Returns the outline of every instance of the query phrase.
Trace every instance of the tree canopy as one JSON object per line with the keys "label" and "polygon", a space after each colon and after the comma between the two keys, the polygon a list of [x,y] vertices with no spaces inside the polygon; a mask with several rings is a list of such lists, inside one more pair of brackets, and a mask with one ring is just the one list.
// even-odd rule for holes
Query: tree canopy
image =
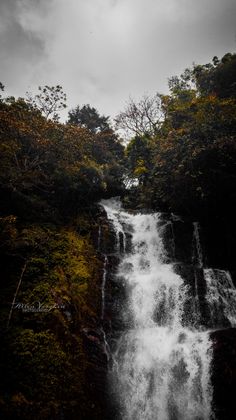
{"label": "tree canopy", "polygon": [[109,118],[99,114],[97,110],[93,107],[88,104],[81,106],[83,107],[78,106],[70,111],[69,111],[68,115],[69,117],[67,123],[71,124],[79,127],[86,128],[93,133],[103,132],[110,129],[109,122]]}
{"label": "tree canopy", "polygon": [[193,215],[216,213],[221,209],[222,213],[235,209],[236,155],[236,103],[235,92],[236,74],[234,70],[236,61],[235,54],[227,54],[220,60],[213,58],[213,64],[199,65],[186,70],[182,75],[172,77],[169,82],[170,95],[161,95],[160,107],[163,118],[156,133],[145,139],[144,132],[140,139],[134,138],[127,147],[127,163],[130,175],[134,177],[138,173],[145,173],[145,185],[143,179],[136,188],[135,196],[140,206],[145,205],[156,208],[161,207],[167,210]]}
{"label": "tree canopy", "polygon": [[[20,206],[27,211],[32,211],[35,206],[41,206],[48,210],[52,207],[63,213],[73,212],[77,209],[107,194],[112,185],[115,193],[119,190],[122,184],[122,176],[121,165],[123,157],[123,147],[113,132],[109,130],[96,133],[84,127],[61,124],[45,118],[35,106],[32,107],[22,99],[3,101],[0,105],[0,139],[1,155],[0,188],[5,199],[5,206],[7,206],[7,195],[15,195],[15,211],[19,211]],[[116,176],[112,175],[116,167]],[[33,206],[30,210],[29,203]]]}

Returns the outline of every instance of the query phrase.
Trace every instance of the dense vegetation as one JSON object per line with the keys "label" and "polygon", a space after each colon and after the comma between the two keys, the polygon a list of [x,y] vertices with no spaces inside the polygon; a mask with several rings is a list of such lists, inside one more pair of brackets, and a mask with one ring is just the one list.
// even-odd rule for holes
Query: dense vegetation
{"label": "dense vegetation", "polygon": [[[102,418],[101,406],[89,389],[87,374],[92,361],[83,344],[82,329],[98,325],[100,313],[100,288],[102,272],[102,261],[96,246],[99,212],[97,203],[101,198],[121,194],[126,207],[159,209],[180,214],[192,219],[199,219],[207,226],[213,241],[223,240],[225,253],[221,258],[222,248],[217,252],[222,265],[234,266],[233,251],[235,240],[236,122],[236,54],[227,53],[221,60],[214,57],[212,64],[198,65],[186,70],[180,77],[173,77],[169,82],[170,94],[142,98],[138,104],[131,100],[126,109],[116,118],[118,128],[125,129],[131,138],[125,150],[109,122],[109,118],[101,115],[90,105],[79,106],[71,110],[66,124],[58,123],[58,112],[65,107],[65,96],[60,86],[40,88],[35,98],[28,94],[28,99],[0,98],[0,147],[1,153],[0,182],[1,204],[0,208],[1,314],[2,353],[0,410],[3,418],[35,419],[62,418],[88,418],[96,407],[96,418]],[[39,304],[48,310],[36,311]],[[35,310],[27,310],[27,306],[35,306]]]}
{"label": "dense vegetation", "polygon": [[[174,77],[169,81],[170,95],[159,95],[148,102],[146,97],[134,106],[128,106],[127,110],[118,117],[118,126],[122,121],[122,128],[136,127],[133,131],[136,135],[129,144],[126,150],[127,164],[130,176],[136,181],[126,198],[127,205],[136,203],[136,207],[146,207],[174,212],[202,222],[206,226],[214,241],[224,243],[224,250],[218,250],[219,263],[226,266],[235,266],[233,254],[236,244],[235,240],[236,164],[236,54],[227,53],[220,61],[214,56],[213,64],[199,65],[187,70],[179,77]],[[143,127],[148,128],[142,135],[137,135],[137,126],[139,130]],[[144,124],[146,121],[153,124]]]}
{"label": "dense vegetation", "polygon": [[1,204],[0,232],[1,244],[0,250],[1,272],[1,333],[3,341],[1,348],[1,417],[6,418],[44,419],[65,417],[69,418],[88,418],[95,409],[97,418],[102,417],[100,405],[96,403],[96,396],[92,396],[87,376],[92,364],[84,347],[82,330],[91,326],[95,327],[99,322],[101,304],[100,297],[100,288],[102,272],[102,260],[96,249],[94,235],[98,228],[96,203],[101,197],[120,193],[121,187],[123,148],[111,128],[92,130],[88,127],[75,124],[59,124],[55,119],[55,106],[49,120],[47,110],[38,108],[33,104],[21,99],[9,98],[0,102],[0,122],[1,152],[0,182]]}
{"label": "dense vegetation", "polygon": [[[217,206],[223,207],[227,201],[233,202],[235,198],[234,186],[235,182],[235,172],[236,98],[235,88],[236,82],[236,55],[226,54],[221,61],[214,59],[214,65],[196,66],[192,69],[188,69],[179,77],[173,77],[169,82],[170,94],[165,96],[159,94],[159,102],[154,104],[158,108],[160,117],[157,121],[158,125],[154,134],[148,130],[141,135],[134,137],[127,147],[127,159],[131,177],[140,179],[137,189],[140,193],[138,200],[152,207],[162,206],[172,211],[199,215],[199,212],[214,211]],[[139,122],[134,114],[126,116],[128,121],[132,118]],[[144,111],[138,103],[139,115]]]}

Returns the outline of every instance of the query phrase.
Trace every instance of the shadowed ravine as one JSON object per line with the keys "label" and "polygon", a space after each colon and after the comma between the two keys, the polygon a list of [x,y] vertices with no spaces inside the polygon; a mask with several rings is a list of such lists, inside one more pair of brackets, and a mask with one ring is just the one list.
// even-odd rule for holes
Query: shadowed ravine
{"label": "shadowed ravine", "polygon": [[[164,245],[164,239],[167,227],[171,222],[166,220],[161,214],[131,214],[121,209],[119,200],[112,199],[101,202],[116,234],[116,249],[120,259],[115,279],[126,286],[126,300],[121,313],[125,327],[112,347],[110,358],[111,359],[110,386],[114,391],[119,407],[119,415],[120,419],[155,420],[206,420],[214,418],[212,406],[213,388],[211,382],[212,344],[210,333],[215,329],[235,325],[236,313],[229,310],[230,304],[236,300],[236,292],[228,272],[204,267],[198,224],[193,223],[192,254],[192,263],[197,268],[190,285],[176,270],[176,261],[172,261]],[[205,289],[205,297],[199,296],[197,270],[201,270]],[[102,288],[102,319],[104,315],[105,300],[105,272],[107,260],[105,258]],[[174,237],[170,243],[174,255]]]}

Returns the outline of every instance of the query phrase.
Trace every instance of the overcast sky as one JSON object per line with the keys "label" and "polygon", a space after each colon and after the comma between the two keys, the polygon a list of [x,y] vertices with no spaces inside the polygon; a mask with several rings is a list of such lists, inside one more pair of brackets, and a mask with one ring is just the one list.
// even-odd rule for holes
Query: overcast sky
{"label": "overcast sky", "polygon": [[35,92],[38,85],[52,85],[61,84],[67,94],[69,109],[77,105],[90,104],[106,115],[114,116],[123,109],[129,97],[139,98],[143,93],[167,92],[167,78],[180,73],[194,62],[204,64],[210,61],[215,54],[220,58],[225,52],[236,52],[236,0],[0,0],[0,80],[6,87],[6,93],[15,96],[23,96],[27,90]]}

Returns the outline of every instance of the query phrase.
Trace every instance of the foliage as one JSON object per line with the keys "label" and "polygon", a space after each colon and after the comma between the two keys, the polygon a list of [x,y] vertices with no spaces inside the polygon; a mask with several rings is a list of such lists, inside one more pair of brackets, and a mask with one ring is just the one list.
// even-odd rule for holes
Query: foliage
{"label": "foliage", "polygon": [[78,106],[70,111],[69,112],[68,124],[76,125],[77,126],[86,128],[92,132],[93,133],[102,132],[110,129],[108,119],[109,121],[109,117],[101,116],[95,108],[90,106],[88,103],[87,105],[83,105],[82,107]]}
{"label": "foliage", "polygon": [[93,229],[97,230],[96,220],[96,203],[101,197],[115,195],[123,190],[123,165],[124,149],[115,133],[111,129],[91,131],[87,128],[55,122],[55,113],[61,93],[59,86],[57,91],[48,89],[41,91],[40,102],[36,103],[10,97],[0,101],[0,190],[1,196],[0,223],[1,302],[0,325],[2,341],[0,366],[2,381],[0,392],[0,411],[3,418],[35,419],[62,418],[90,418],[94,406],[98,418],[102,418],[101,404],[91,392],[86,370],[94,368],[94,364],[84,346],[83,327],[96,327],[100,321],[101,302],[100,291],[102,264],[92,243]]}
{"label": "foliage", "polygon": [[[185,214],[192,218],[213,217],[220,213],[222,218],[234,211],[236,198],[234,186],[236,179],[236,105],[234,91],[234,86],[236,82],[234,69],[235,63],[235,54],[227,54],[220,60],[214,59],[214,65],[196,66],[192,69],[188,69],[179,77],[175,76],[169,81],[170,95],[161,95],[161,105],[163,116],[163,120],[157,134],[145,141],[134,139],[130,142],[127,148],[127,167],[132,168],[131,173],[139,175],[141,182],[130,192],[132,201],[135,196],[136,206],[147,206]],[[227,74],[231,74],[228,80],[221,76]],[[145,183],[141,180],[144,173]]]}
{"label": "foliage", "polygon": [[236,54],[226,53],[220,61],[217,57],[213,57],[213,64],[199,65],[194,66],[193,73],[196,83],[196,85],[201,95],[215,95],[221,98],[236,98],[236,84],[235,80],[236,68]]}
{"label": "foliage", "polygon": [[[59,228],[53,225],[26,224],[22,225],[16,224],[13,241],[12,232],[9,226],[16,223],[15,219],[10,218],[2,220],[8,245],[1,250],[2,273],[5,273],[1,286],[2,301],[6,309],[2,310],[1,321],[2,342],[1,351],[1,398],[0,413],[5,418],[13,418],[39,419],[56,418],[63,413],[68,418],[86,417],[91,405],[90,398],[86,383],[86,374],[90,359],[84,350],[81,330],[84,325],[93,325],[100,311],[100,279],[101,265],[89,236],[79,235],[76,231],[89,227],[90,231],[94,221],[85,213],[78,221],[73,228],[68,226]],[[28,259],[28,263],[17,299],[16,303],[34,309],[28,311],[15,307],[8,331],[5,330],[9,308],[8,302],[12,299],[16,286],[15,282],[22,266],[21,255]],[[37,311],[39,303],[46,311]],[[11,262],[11,267],[9,267],[9,257]]]}
{"label": "foliage", "polygon": [[131,140],[128,145],[126,151],[126,157],[127,161],[126,162],[129,172],[129,177],[139,181],[140,184],[143,184],[150,169],[150,161],[151,157],[150,150],[149,139],[144,137],[139,137],[137,136]]}
{"label": "foliage", "polygon": [[[112,172],[107,170],[115,165],[122,165],[123,153],[123,148],[112,131],[94,134],[84,128],[58,124],[43,117],[38,110],[31,108],[22,98],[1,104],[0,113],[0,145],[1,155],[0,188],[4,197],[4,212],[12,211],[13,204],[15,214],[25,218],[31,217],[33,212],[41,212],[42,217],[48,218],[50,213],[55,216],[55,211],[60,213],[62,217],[69,216],[76,213],[77,209],[97,200],[106,193]],[[122,187],[121,177],[113,181],[116,191]],[[109,171],[109,181],[105,178]]]}
{"label": "foliage", "polygon": [[[4,86],[0,81],[0,92],[2,91],[4,91]],[[1,92],[0,95],[0,103],[2,101],[2,97]]]}

